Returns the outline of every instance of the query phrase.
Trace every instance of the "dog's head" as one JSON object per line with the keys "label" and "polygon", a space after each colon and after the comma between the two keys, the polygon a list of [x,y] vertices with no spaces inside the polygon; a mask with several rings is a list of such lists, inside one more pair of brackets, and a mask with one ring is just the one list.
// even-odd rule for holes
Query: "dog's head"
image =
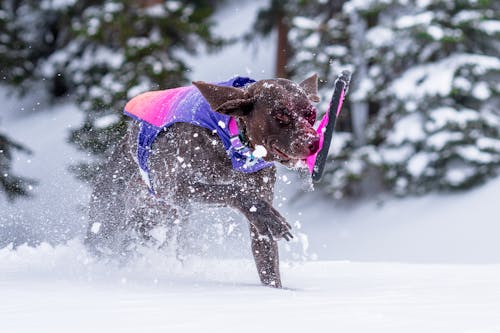
{"label": "dog's head", "polygon": [[313,126],[316,119],[316,108],[310,103],[319,101],[317,94],[317,78],[316,74],[298,84],[286,79],[272,79],[258,81],[245,88],[224,87],[202,82],[193,82],[210,105],[213,110],[220,113],[232,116],[237,118],[252,148],[260,145],[266,149],[267,155],[263,158],[268,161],[277,161],[289,166],[294,166],[298,162],[317,152],[319,148],[319,136]]}

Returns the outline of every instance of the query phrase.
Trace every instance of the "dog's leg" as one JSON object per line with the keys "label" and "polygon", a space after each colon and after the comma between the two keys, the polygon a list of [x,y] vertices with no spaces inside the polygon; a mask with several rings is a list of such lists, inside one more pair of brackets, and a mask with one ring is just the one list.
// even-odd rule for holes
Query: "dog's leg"
{"label": "dog's leg", "polygon": [[265,198],[252,194],[252,191],[243,191],[241,187],[233,184],[221,185],[213,185],[198,183],[194,183],[189,185],[191,189],[190,193],[185,195],[189,200],[212,204],[230,206],[238,210],[246,216],[250,223],[256,227],[260,234],[276,240],[282,238],[289,240],[294,237],[290,234],[291,227],[277,210],[273,208],[271,203]]}
{"label": "dog's leg", "polygon": [[175,249],[176,259],[183,265],[188,255],[189,249],[190,236],[187,231],[189,221],[190,209],[184,208],[178,208],[176,211],[176,219],[174,220],[173,233],[173,238],[175,238]]}
{"label": "dog's leg", "polygon": [[126,217],[125,211],[126,207],[126,200],[129,180],[133,177],[134,165],[135,162],[129,158],[120,158],[126,155],[127,147],[126,140],[122,140],[117,147],[103,168],[100,169],[95,180],[94,188],[89,205],[89,224],[86,236],[84,241],[88,249],[94,254],[99,256],[106,255],[121,255],[126,239],[122,232],[126,227],[125,223]]}
{"label": "dog's leg", "polygon": [[279,261],[277,239],[284,238],[288,240],[291,236],[290,231],[291,227],[279,213],[272,206],[265,198],[255,196],[249,193],[244,193],[240,187],[232,184],[222,185],[210,185],[197,183],[191,185],[193,191],[190,192],[189,199],[212,204],[222,204],[231,206],[239,210],[246,216],[250,223],[250,228],[252,243],[252,251],[261,281],[264,285],[281,288],[281,283],[279,269]]}
{"label": "dog's leg", "polygon": [[266,236],[260,235],[256,227],[250,224],[251,247],[254,258],[260,279],[262,284],[277,288],[282,288],[279,269],[279,257],[277,241],[271,240]]}

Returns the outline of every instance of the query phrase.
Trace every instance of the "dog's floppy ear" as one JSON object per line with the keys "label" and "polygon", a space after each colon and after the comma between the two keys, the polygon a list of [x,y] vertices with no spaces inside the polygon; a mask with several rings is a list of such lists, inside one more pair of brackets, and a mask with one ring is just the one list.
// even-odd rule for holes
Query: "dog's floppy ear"
{"label": "dog's floppy ear", "polygon": [[317,74],[313,74],[313,75],[303,81],[299,84],[304,90],[306,93],[309,100],[316,103],[320,101],[320,99],[318,95],[318,86],[317,82],[318,78]]}
{"label": "dog's floppy ear", "polygon": [[234,88],[236,87],[220,86],[200,81],[192,82],[197,88],[210,105],[213,110],[219,113],[234,116],[245,116],[253,109],[254,101],[244,89]]}

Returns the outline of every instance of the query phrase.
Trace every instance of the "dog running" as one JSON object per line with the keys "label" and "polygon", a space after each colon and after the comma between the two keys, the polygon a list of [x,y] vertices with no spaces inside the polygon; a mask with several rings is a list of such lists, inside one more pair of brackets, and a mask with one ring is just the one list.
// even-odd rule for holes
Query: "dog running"
{"label": "dog running", "polygon": [[133,98],[126,104],[124,112],[131,118],[127,133],[118,144],[97,177],[89,207],[89,225],[85,240],[86,245],[97,255],[125,257],[139,244],[155,241],[149,232],[160,225],[171,231],[188,222],[190,214],[197,205],[203,204],[230,207],[242,213],[249,222],[251,249],[261,284],[281,289],[278,250],[278,241],[292,239],[291,226],[273,206],[273,191],[276,179],[276,163],[295,168],[320,150],[320,135],[313,127],[316,120],[316,110],[313,104],[319,102],[316,74],[298,84],[286,79],[253,80],[244,76],[217,83],[195,82],[189,86],[143,93]]}

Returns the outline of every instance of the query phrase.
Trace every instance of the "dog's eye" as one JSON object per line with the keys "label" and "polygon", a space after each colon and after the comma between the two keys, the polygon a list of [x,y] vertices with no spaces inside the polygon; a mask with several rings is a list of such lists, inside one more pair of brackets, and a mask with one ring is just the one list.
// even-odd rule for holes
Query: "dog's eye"
{"label": "dog's eye", "polygon": [[279,110],[275,113],[275,117],[281,125],[289,125],[291,122],[291,116],[286,109],[281,109],[283,110]]}
{"label": "dog's eye", "polygon": [[305,115],[306,120],[313,126],[316,120],[316,110],[314,109],[310,109]]}

